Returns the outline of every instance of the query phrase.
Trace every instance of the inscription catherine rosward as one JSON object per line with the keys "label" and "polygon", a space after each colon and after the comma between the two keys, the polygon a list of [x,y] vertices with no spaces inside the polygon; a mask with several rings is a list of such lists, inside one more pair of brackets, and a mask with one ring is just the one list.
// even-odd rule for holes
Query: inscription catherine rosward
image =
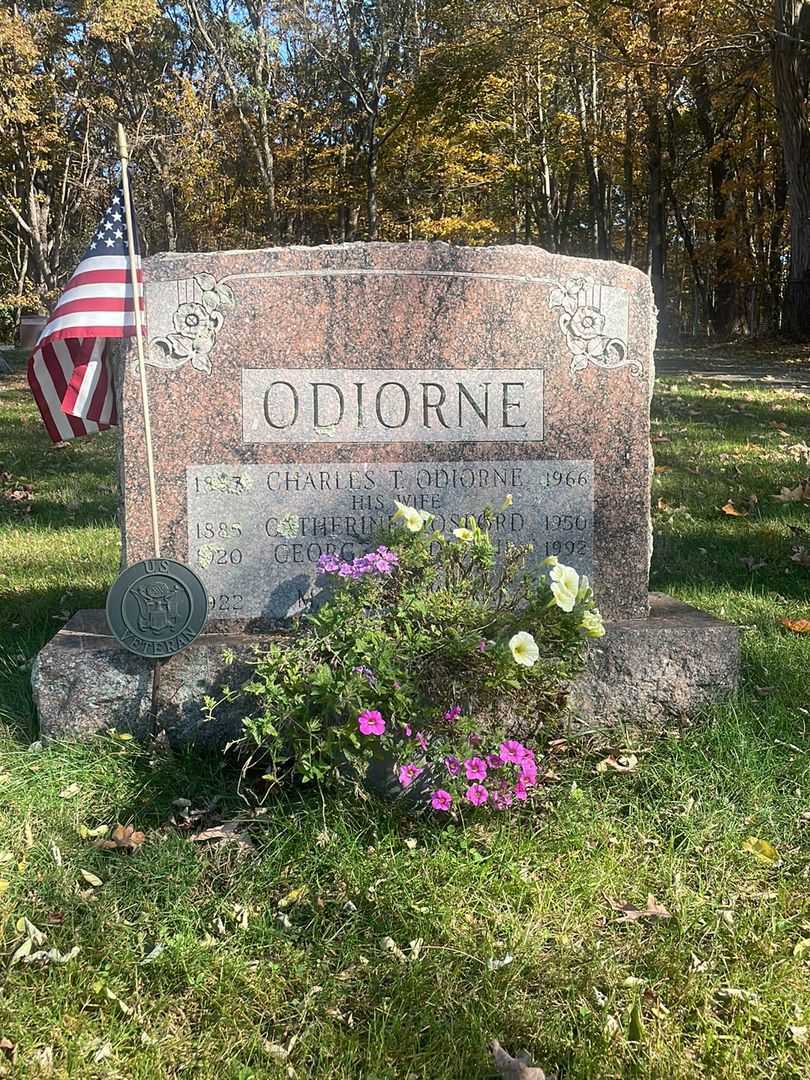
{"label": "inscription catherine rosward", "polygon": [[[586,574],[592,571],[593,525],[593,461],[500,460],[496,461],[414,462],[188,466],[187,493],[189,561],[207,586],[212,617],[241,619],[262,616],[278,620],[298,612],[317,592],[316,563],[327,552],[348,560],[363,552],[392,515],[394,499],[435,515],[429,528],[449,531],[458,526],[466,513],[480,514],[488,505],[496,511],[492,535],[499,553],[509,544],[534,544],[534,563],[552,554]],[[507,494],[512,496],[512,506],[504,506]]]}
{"label": "inscription catherine rosward", "polygon": [[522,442],[543,440],[543,373],[541,369],[344,369],[320,368],[242,369],[243,443],[382,442]]}

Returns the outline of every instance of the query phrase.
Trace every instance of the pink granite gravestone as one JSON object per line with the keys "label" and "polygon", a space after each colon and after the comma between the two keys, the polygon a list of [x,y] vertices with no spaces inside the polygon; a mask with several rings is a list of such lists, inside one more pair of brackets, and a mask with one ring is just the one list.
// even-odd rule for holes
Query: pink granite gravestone
{"label": "pink granite gravestone", "polygon": [[[394,499],[433,513],[433,528],[454,528],[464,515],[494,508],[496,545],[532,543],[535,563],[552,554],[590,576],[607,623],[607,636],[590,644],[588,672],[572,687],[572,715],[593,724],[627,719],[653,725],[690,712],[738,684],[739,654],[736,628],[663,596],[648,596],[651,459],[649,435],[655,312],[648,278],[625,265],[562,257],[524,246],[473,249],[421,243],[406,245],[373,244],[155,256],[145,261],[149,382],[163,553],[190,564],[206,581],[212,611],[207,633],[164,665],[159,700],[160,720],[174,741],[221,743],[239,731],[239,716],[224,717],[220,726],[202,723],[200,701],[227,681],[236,686],[246,670],[222,662],[226,647],[244,663],[266,632],[306,606],[319,590],[315,570],[319,555],[331,552],[349,558],[363,551],[392,513]],[[33,678],[43,733],[82,735],[112,726],[142,734],[149,728],[150,663],[125,652],[107,632],[103,612],[79,612],[38,657]],[[139,384],[131,344],[119,363],[122,539],[125,565],[152,555]]]}
{"label": "pink granite gravestone", "polygon": [[[435,514],[434,527],[454,528],[463,514],[496,508],[495,543],[533,543],[536,561],[552,554],[590,575],[607,618],[646,615],[650,542],[649,408],[655,317],[651,290],[646,276],[628,266],[564,258],[525,246],[474,249],[435,244],[356,244],[347,246],[158,256],[145,261],[149,378],[164,554],[189,562],[207,583],[215,619],[256,625],[298,612],[314,593],[316,559],[327,551],[350,557],[363,550],[393,511],[395,499]],[[137,371],[129,362],[123,377],[123,529],[127,564],[151,555]]]}

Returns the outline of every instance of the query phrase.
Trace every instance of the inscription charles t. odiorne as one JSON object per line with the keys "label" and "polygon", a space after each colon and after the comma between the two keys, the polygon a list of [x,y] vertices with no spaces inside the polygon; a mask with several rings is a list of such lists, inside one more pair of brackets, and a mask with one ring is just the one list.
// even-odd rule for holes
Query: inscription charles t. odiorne
{"label": "inscription charles t. odiorne", "polygon": [[325,442],[374,443],[390,442],[516,442],[539,441],[543,438],[543,370],[526,368],[426,369],[244,368],[242,374],[243,443],[302,443]]}

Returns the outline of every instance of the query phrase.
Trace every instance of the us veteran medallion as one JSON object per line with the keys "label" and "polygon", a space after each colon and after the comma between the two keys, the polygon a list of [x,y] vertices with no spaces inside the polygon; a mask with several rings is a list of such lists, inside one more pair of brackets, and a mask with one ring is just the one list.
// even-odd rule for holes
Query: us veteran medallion
{"label": "us veteran medallion", "polygon": [[203,629],[208,611],[208,596],[202,581],[189,567],[171,559],[151,558],[134,564],[121,573],[108,593],[106,605],[107,620],[113,635],[125,648],[140,656],[151,658],[164,658],[173,655],[191,643]]}

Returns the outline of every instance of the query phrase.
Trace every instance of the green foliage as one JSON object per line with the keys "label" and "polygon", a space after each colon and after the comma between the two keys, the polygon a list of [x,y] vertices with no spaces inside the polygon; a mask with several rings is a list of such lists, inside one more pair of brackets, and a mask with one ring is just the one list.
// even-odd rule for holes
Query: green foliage
{"label": "green foliage", "polygon": [[[272,647],[256,664],[253,676],[241,689],[248,708],[243,727],[249,742],[262,748],[269,760],[268,776],[278,782],[290,769],[305,781],[361,777],[374,755],[397,756],[421,769],[438,766],[447,755],[466,756],[484,735],[497,747],[507,731],[540,730],[544,719],[559,712],[570,677],[582,666],[585,642],[582,617],[594,619],[597,633],[601,625],[586,578],[574,576],[576,593],[561,608],[545,573],[529,573],[525,567],[532,548],[510,546],[498,564],[490,532],[495,516],[487,510],[479,521],[464,518],[452,538],[431,530],[419,511],[403,507],[407,526],[393,527],[376,551],[349,564],[327,556],[323,569],[341,584],[317,611],[304,617],[292,640]],[[521,632],[532,636],[532,655],[522,664],[513,652],[513,636]],[[368,710],[378,714],[385,731],[361,732],[357,719]],[[546,560],[555,576],[566,569]],[[238,692],[227,691],[226,698],[232,703]],[[452,707],[457,715],[449,721],[445,715]]]}

